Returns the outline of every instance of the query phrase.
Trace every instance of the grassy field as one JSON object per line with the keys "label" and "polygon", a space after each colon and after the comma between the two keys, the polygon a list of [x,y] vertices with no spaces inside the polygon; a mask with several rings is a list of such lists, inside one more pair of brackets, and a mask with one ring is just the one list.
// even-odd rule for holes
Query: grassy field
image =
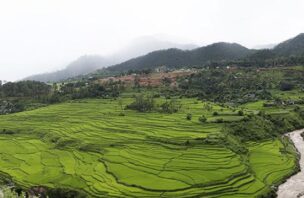
{"label": "grassy field", "polygon": [[[295,157],[293,149],[287,141],[278,138],[257,143],[249,142],[246,146],[250,153],[245,156],[234,152],[224,144],[206,144],[198,141],[212,135],[220,134],[224,123],[214,123],[219,117],[228,122],[234,122],[244,118],[236,114],[238,110],[209,103],[210,109],[206,108],[206,103],[193,99],[181,99],[182,108],[178,113],[168,114],[155,112],[147,113],[139,113],[131,110],[122,110],[117,100],[97,99],[90,99],[63,103],[40,108],[35,110],[0,116],[0,131],[11,131],[13,134],[0,134],[0,170],[3,175],[10,175],[15,182],[24,187],[39,186],[69,188],[85,191],[89,196],[105,197],[255,197],[270,190],[271,186],[293,172],[295,165]],[[247,113],[260,111],[263,107],[262,102],[256,102],[241,107]],[[207,117],[207,123],[201,123],[197,120],[202,114]],[[132,102],[131,98],[125,97],[122,101],[124,106]],[[192,113],[192,120],[185,119],[188,113]],[[218,112],[219,116],[213,116],[214,111]],[[119,116],[124,111],[125,116]],[[268,110],[275,112],[279,109]]]}

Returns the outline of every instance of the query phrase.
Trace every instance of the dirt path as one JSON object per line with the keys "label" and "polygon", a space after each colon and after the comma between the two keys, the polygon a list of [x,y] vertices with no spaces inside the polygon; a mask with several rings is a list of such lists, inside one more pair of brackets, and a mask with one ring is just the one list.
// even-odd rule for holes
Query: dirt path
{"label": "dirt path", "polygon": [[301,172],[300,172],[295,175],[291,177],[284,183],[279,186],[277,194],[278,194],[278,198],[304,198],[304,143],[303,139],[300,134],[304,131],[304,129],[300,130],[299,130],[291,132],[287,134],[291,139],[294,143],[296,147],[300,154],[300,162]]}

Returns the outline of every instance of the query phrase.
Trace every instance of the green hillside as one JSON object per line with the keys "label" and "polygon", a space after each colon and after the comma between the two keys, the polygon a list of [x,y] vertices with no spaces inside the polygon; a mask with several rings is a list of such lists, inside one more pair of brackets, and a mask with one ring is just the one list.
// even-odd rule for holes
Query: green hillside
{"label": "green hillside", "polygon": [[[54,188],[68,188],[83,191],[90,196],[104,197],[253,197],[269,192],[272,185],[293,172],[296,165],[294,149],[286,139],[277,138],[267,139],[261,142],[247,142],[242,145],[249,151],[245,154],[234,152],[227,143],[219,141],[209,142],[203,140],[217,139],[220,135],[225,124],[211,122],[214,116],[212,112],[204,108],[205,103],[194,99],[181,99],[182,109],[176,114],[166,114],[155,112],[141,113],[131,110],[124,110],[125,116],[120,116],[121,110],[118,100],[102,99],[90,99],[67,102],[17,114],[4,115],[0,117],[0,124],[2,132],[0,136],[0,170],[3,175],[9,175],[16,183],[25,188],[29,188],[33,186],[44,186]],[[244,116],[240,116],[229,108],[225,108],[212,104],[213,111],[220,111],[221,117],[227,121],[240,120]],[[253,112],[259,105],[249,103],[247,113]],[[133,99],[126,95],[121,102],[125,105],[129,104]],[[207,123],[200,123],[197,118],[202,114],[207,117]],[[185,119],[186,114],[191,112],[192,120]],[[158,104],[164,99],[157,99]]]}

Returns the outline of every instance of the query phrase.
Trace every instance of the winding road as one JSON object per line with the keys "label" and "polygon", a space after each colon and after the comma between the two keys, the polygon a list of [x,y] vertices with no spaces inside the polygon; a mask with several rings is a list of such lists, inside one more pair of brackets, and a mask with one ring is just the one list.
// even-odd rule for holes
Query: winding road
{"label": "winding road", "polygon": [[301,138],[301,133],[304,132],[304,129],[300,130],[298,130],[288,133],[287,136],[289,136],[295,145],[295,146],[300,154],[300,165],[301,171],[295,175],[291,177],[284,183],[279,186],[277,194],[278,194],[278,198],[304,198],[304,142],[302,136]]}

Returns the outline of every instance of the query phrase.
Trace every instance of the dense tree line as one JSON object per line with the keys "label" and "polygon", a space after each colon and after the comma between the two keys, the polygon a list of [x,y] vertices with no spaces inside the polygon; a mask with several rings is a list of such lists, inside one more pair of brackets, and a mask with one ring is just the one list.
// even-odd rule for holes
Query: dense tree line
{"label": "dense tree line", "polygon": [[260,51],[253,55],[243,59],[240,59],[236,61],[229,61],[213,62],[207,65],[210,66],[222,66],[233,65],[241,67],[246,67],[250,68],[251,67],[271,67],[286,66],[303,65],[304,63],[304,55],[279,56],[275,55],[269,51],[267,50],[262,50],[264,51]]}
{"label": "dense tree line", "polygon": [[185,51],[177,49],[171,49],[155,51],[144,56],[138,57],[116,65],[107,68],[107,72],[119,72],[131,70],[154,70],[160,67],[164,66],[169,69],[188,68],[202,68],[207,66],[212,67],[232,65],[243,67],[272,67],[283,66],[304,65],[304,34],[301,34],[287,41],[279,44],[272,49],[266,49],[256,50],[247,48],[235,43],[215,43],[207,46]]}
{"label": "dense tree line", "polygon": [[4,114],[17,112],[22,111],[27,109],[36,108],[42,105],[44,105],[61,102],[68,100],[80,99],[87,98],[115,98],[119,96],[120,92],[124,89],[124,85],[119,82],[109,82],[102,85],[97,82],[93,81],[82,81],[66,83],[54,83],[53,85],[49,85],[41,82],[33,81],[21,81],[19,82],[11,82],[4,84],[0,86],[0,114]]}
{"label": "dense tree line", "polygon": [[247,115],[242,121],[238,122],[234,122],[227,124],[225,128],[225,132],[229,132],[228,133],[238,137],[243,141],[256,141],[275,137],[284,133],[287,131],[291,131],[302,128],[304,127],[304,110],[299,107],[296,107],[293,113],[289,114],[279,114],[269,115],[261,112],[257,115]]}
{"label": "dense tree line", "polygon": [[147,112],[156,111],[164,113],[168,113],[170,114],[175,113],[179,111],[181,107],[181,105],[179,101],[175,99],[166,100],[166,101],[159,105],[156,104],[153,96],[149,95],[146,95],[140,94],[135,96],[134,97],[134,101],[130,104],[126,106],[127,109],[138,110],[136,111],[143,112]]}
{"label": "dense tree line", "polygon": [[32,97],[37,98],[40,96],[42,96],[47,95],[51,93],[51,86],[48,85],[44,83],[35,81],[22,81],[18,82],[9,82],[0,86],[0,95],[2,98],[9,97]]}
{"label": "dense tree line", "polygon": [[[119,96],[120,92],[124,89],[124,85],[122,83],[118,82],[109,82],[105,84],[102,85],[98,83],[92,82],[83,81],[83,82],[79,81],[77,82],[63,83],[59,85],[55,84],[53,86],[53,90],[54,90],[51,96],[45,98],[44,102],[48,103],[52,103],[61,102],[70,99],[75,100],[73,99],[94,98],[98,98],[96,97],[105,98],[115,98]],[[60,88],[57,87],[60,86]]]}
{"label": "dense tree line", "polygon": [[199,73],[180,79],[179,84],[180,94],[192,97],[199,97],[203,99],[216,101],[217,102],[227,102],[244,103],[261,99],[272,99],[272,96],[269,90],[278,89],[285,91],[291,90],[295,88],[301,88],[304,84],[303,73],[297,71],[292,73],[290,71],[278,70],[243,69],[232,70],[222,69],[207,69]]}

